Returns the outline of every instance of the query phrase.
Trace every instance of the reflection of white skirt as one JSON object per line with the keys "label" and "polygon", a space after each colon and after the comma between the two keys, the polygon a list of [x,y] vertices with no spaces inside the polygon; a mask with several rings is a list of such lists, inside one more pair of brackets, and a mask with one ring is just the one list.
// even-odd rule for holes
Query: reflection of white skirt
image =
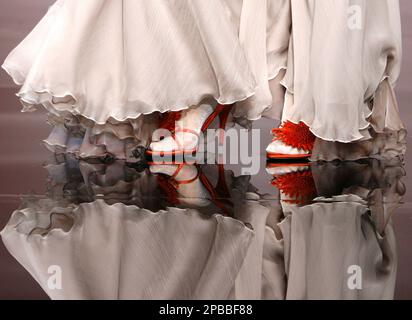
{"label": "reflection of white skirt", "polygon": [[[135,206],[126,206],[122,204],[108,205],[100,200],[92,203],[65,207],[46,199],[30,208],[16,211],[8,224],[1,234],[3,241],[10,252],[31,274],[52,299],[226,299],[229,295],[254,233],[240,221],[218,215],[207,217],[201,215],[196,210],[172,208],[155,213]],[[62,290],[54,290],[48,286],[49,267],[54,265],[61,268]]]}
{"label": "reflection of white skirt", "polygon": [[[279,224],[284,238],[285,248],[285,259],[286,273],[288,278],[287,299],[341,299],[345,300],[384,299],[393,299],[396,279],[397,262],[396,243],[393,228],[391,222],[386,228],[384,237],[377,235],[376,231],[368,216],[368,207],[356,196],[351,195],[347,199],[353,200],[346,202],[317,203],[302,207],[294,207],[288,216]],[[354,273],[353,268],[360,268],[362,289],[355,290],[350,287],[351,277]]]}

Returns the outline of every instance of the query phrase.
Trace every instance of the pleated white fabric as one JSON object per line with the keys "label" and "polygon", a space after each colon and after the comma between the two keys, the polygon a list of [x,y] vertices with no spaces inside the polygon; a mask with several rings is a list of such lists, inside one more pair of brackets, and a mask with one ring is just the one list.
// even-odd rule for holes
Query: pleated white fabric
{"label": "pleated white fabric", "polygon": [[75,116],[70,114],[65,117],[62,117],[49,114],[48,121],[52,128],[49,135],[44,141],[46,147],[52,152],[58,154],[74,154],[77,158],[84,159],[103,158],[109,156],[115,159],[131,162],[140,161],[135,157],[134,152],[138,146],[146,146],[150,144],[153,132],[158,128],[158,117],[154,114],[127,120],[122,122],[112,121],[108,121],[104,125],[100,125],[88,119],[81,116]]}
{"label": "pleated white fabric", "polygon": [[283,254],[284,248],[283,239],[278,239],[275,231],[278,220],[282,218],[281,207],[277,203],[265,204],[259,201],[243,201],[239,200],[234,203],[234,214],[236,218],[249,224],[253,227],[254,234],[241,268],[238,273],[233,287],[229,299],[252,300],[284,300],[286,297],[286,288],[287,284]]}
{"label": "pleated white fabric", "polygon": [[[301,207],[294,205],[282,205],[285,219],[278,224],[283,236],[285,268],[288,279],[287,288],[287,299],[393,299],[397,272],[397,246],[392,221],[392,217],[401,204],[405,189],[402,179],[406,175],[398,158],[388,162],[382,162],[375,160],[364,162],[321,163],[311,166],[315,185],[319,197],[315,199],[315,203]],[[363,286],[361,290],[353,290],[347,285],[351,283],[353,272],[352,267],[360,267],[361,277],[356,284]]]}
{"label": "pleated white fabric", "polygon": [[[289,215],[279,224],[284,238],[286,274],[288,278],[287,293],[287,299],[356,299],[393,299],[395,287],[397,266],[396,243],[392,225],[388,224],[386,228],[384,237],[378,235],[367,215],[369,209],[360,198],[355,196],[350,196],[340,202],[323,203],[321,202],[299,208],[294,206]],[[361,286],[362,290],[355,290],[349,287],[350,277],[353,273],[352,266],[361,268],[361,280],[356,283]]]}
{"label": "pleated white fabric", "polygon": [[[246,177],[236,177],[231,184],[234,219],[213,214],[202,214],[196,209],[156,209],[162,201],[156,189],[156,176],[136,172],[119,162],[109,165],[81,163],[76,174],[76,162],[68,159],[66,163],[47,165],[50,176],[48,199],[28,199],[12,216],[1,235],[8,250],[31,274],[53,299],[114,299],[151,298],[190,299],[199,298],[232,299],[393,299],[397,262],[396,245],[391,219],[405,192],[401,178],[405,174],[399,162],[382,163],[372,159],[370,163],[344,162],[340,164],[326,163],[312,166],[313,176],[319,197],[314,204],[304,206],[288,205],[259,196]],[[63,274],[63,290],[52,290],[46,285],[50,275],[46,271],[49,265],[61,266]],[[348,286],[348,268],[353,265],[362,267],[362,290],[351,290]],[[80,201],[91,201],[86,204],[76,205]]]}
{"label": "pleated white fabric", "polygon": [[[398,78],[401,65],[402,46],[399,1],[395,0],[380,0],[376,1],[362,0],[339,0],[335,1],[321,0],[291,0],[292,12],[292,37],[287,71],[283,84],[288,88],[282,118],[295,122],[304,121],[316,136],[324,141],[329,141],[345,143],[370,139],[369,129],[373,128],[379,132],[386,130],[398,131],[404,129],[392,90]],[[378,115],[388,115],[389,119]],[[381,123],[376,127],[376,120]]]}
{"label": "pleated white fabric", "polygon": [[19,95],[28,108],[42,103],[50,112],[59,113],[66,111],[83,116],[103,125],[109,118],[121,121],[157,111],[176,111],[196,105],[206,97],[213,97],[221,104],[230,104],[254,95],[256,84],[239,41],[236,31],[230,21],[226,7],[222,1],[160,0],[149,1],[141,0],[93,0],[85,2],[78,0],[59,0],[50,9],[47,14],[25,40],[9,55],[3,66],[22,87]]}
{"label": "pleated white fabric", "polygon": [[[284,219],[279,205],[263,205],[256,201],[247,201],[235,214],[253,224],[253,231],[239,220],[215,215],[207,217],[192,209],[171,208],[157,213],[119,203],[110,206],[101,200],[79,206],[63,201],[58,202],[47,199],[31,203],[26,208],[15,211],[1,234],[4,245],[53,299],[392,299],[395,285],[397,260],[395,239],[392,224],[387,224],[382,235],[378,234],[368,215],[368,206],[359,196],[349,195],[324,200],[304,207],[289,206]],[[350,266],[360,266],[362,270],[362,290],[352,290],[347,286]],[[54,290],[48,286],[49,266],[60,266],[62,273],[62,290]]]}
{"label": "pleated white fabric", "polygon": [[[177,111],[197,105],[206,98],[213,98],[223,104],[236,103],[233,114],[236,119],[256,120],[263,116],[296,122],[304,121],[319,139],[312,160],[355,159],[386,152],[390,155],[404,153],[405,130],[400,117],[393,89],[399,76],[402,51],[399,0],[212,0],[208,1],[194,0],[90,0],[86,2],[78,0],[58,0],[27,38],[8,56],[3,66],[18,84],[22,85],[19,95],[28,111],[41,104],[50,112],[58,116],[79,115],[99,125],[122,122],[155,112]],[[147,147],[146,130],[135,132],[135,141]],[[342,156],[348,142],[360,142],[353,151],[353,144],[348,158]],[[388,150],[382,147],[387,139],[397,140]],[[329,149],[335,149],[330,155],[326,154]],[[332,146],[327,142],[338,143]]]}
{"label": "pleated white fabric", "polygon": [[286,69],[290,30],[290,0],[213,0],[209,1],[189,0],[178,1],[174,0],[137,1],[131,0],[93,0],[88,2],[59,0],[50,9],[48,13],[24,41],[9,56],[2,66],[21,87],[19,95],[28,110],[41,103],[51,112],[60,114],[66,112],[79,114],[103,125],[109,118],[121,121],[157,111],[163,112],[180,110],[197,104],[206,97],[214,97],[219,103],[228,104],[254,97],[236,108],[235,116],[255,120],[271,108],[273,101],[282,101],[283,97],[279,78],[271,88],[267,79],[274,79],[282,69]]}
{"label": "pleated white fabric", "polygon": [[284,88],[281,84],[288,61],[288,52],[291,33],[291,5],[290,0],[244,0],[240,1],[232,0],[224,0],[230,2],[235,2],[238,7],[232,11],[240,13],[238,19],[239,39],[248,61],[250,67],[255,76],[258,85],[255,94],[246,100],[237,103],[234,113],[235,118],[246,118],[252,120],[257,120],[263,116],[271,118],[279,118],[281,114],[285,92]]}
{"label": "pleated white fabric", "polygon": [[[231,290],[248,248],[253,232],[240,221],[218,215],[207,217],[201,215],[196,210],[172,208],[155,213],[135,206],[126,206],[122,204],[108,205],[100,200],[95,202],[78,206],[61,207],[56,203],[41,203],[36,207],[16,211],[1,235],[6,246],[16,259],[25,267],[52,299],[226,299]],[[62,290],[54,290],[48,286],[49,273],[48,269],[51,264],[61,266]]]}

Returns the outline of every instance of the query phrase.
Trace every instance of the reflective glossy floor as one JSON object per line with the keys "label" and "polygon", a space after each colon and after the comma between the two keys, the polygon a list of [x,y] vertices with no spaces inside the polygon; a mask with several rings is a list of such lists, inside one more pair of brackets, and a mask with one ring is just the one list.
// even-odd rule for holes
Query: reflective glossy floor
{"label": "reflective glossy floor", "polygon": [[[69,156],[56,156],[47,151],[42,142],[50,132],[43,113],[22,114],[10,80],[4,72],[0,73],[0,226],[3,230],[0,245],[0,299],[72,299],[123,298],[194,299],[199,298],[234,299],[412,299],[412,184],[409,178],[412,165],[412,148],[408,149],[404,164],[395,160],[380,162],[375,160],[347,163],[334,163],[285,168],[268,166],[262,153],[259,174],[243,177],[239,165],[188,167],[181,169],[192,181],[179,186],[165,175],[152,173],[146,166],[129,166],[124,163],[86,163]],[[0,61],[27,34],[54,0],[0,0]],[[401,78],[397,87],[397,95],[403,120],[410,134],[412,119],[409,105],[412,100],[412,6],[409,0],[401,0],[404,56]],[[271,122],[262,120],[253,125],[262,129],[261,150],[269,143]]]}
{"label": "reflective glossy floor", "polygon": [[[8,150],[0,155],[0,226],[3,230],[0,248],[0,299],[47,299],[98,299],[198,299],[407,299],[412,298],[412,280],[410,276],[412,233],[412,206],[406,166],[396,159],[383,162],[375,160],[277,167],[267,163],[262,153],[260,173],[253,176],[242,176],[238,165],[223,166],[214,165],[184,166],[181,172],[189,182],[180,184],[163,174],[152,174],[148,166],[132,166],[118,161],[109,163],[80,161],[69,155],[52,155],[40,142],[50,131],[42,113],[26,114],[15,113],[19,103],[13,95],[14,89],[1,89],[3,109],[0,130],[2,150]],[[257,126],[268,129],[272,123],[259,122]],[[260,143],[267,144],[266,137]]]}

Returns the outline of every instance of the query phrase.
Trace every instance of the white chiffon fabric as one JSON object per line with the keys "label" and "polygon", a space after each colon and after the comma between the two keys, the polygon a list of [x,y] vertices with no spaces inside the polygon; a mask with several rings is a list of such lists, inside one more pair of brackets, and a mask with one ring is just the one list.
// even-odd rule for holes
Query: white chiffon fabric
{"label": "white chiffon fabric", "polygon": [[[351,162],[314,164],[312,170],[318,196],[313,204],[303,206],[279,204],[278,200],[260,195],[247,176],[236,177],[229,171],[225,172],[231,195],[233,218],[195,209],[162,207],[163,200],[156,187],[156,176],[143,171],[137,172],[120,162],[107,165],[90,163],[66,157],[65,161],[50,163],[46,167],[49,173],[47,198],[27,198],[12,215],[1,236],[7,249],[53,299],[311,299],[393,299],[397,265],[396,241],[391,218],[401,201],[405,190],[401,180],[405,173],[399,162],[383,163],[373,159],[368,163]],[[362,290],[350,290],[347,285],[348,269],[352,264],[362,267]],[[53,290],[48,285],[50,265],[60,266],[62,271],[62,290]],[[212,166],[206,166],[204,171],[213,181],[217,178]]]}
{"label": "white chiffon fabric", "polygon": [[[369,128],[381,133],[386,130],[399,131],[404,129],[392,89],[398,79],[401,66],[402,45],[399,0],[381,0],[377,1],[363,0],[339,0],[335,1],[321,0],[291,0],[292,12],[292,34],[289,52],[288,68],[283,83],[287,89],[282,119],[295,122],[304,121],[317,137],[323,140],[344,143],[370,139]],[[357,10],[359,16],[351,16],[351,8]],[[350,26],[351,21],[354,21],[360,25]]]}
{"label": "white chiffon fabric", "polygon": [[50,9],[44,18],[21,44],[7,58],[2,66],[22,88],[18,94],[29,111],[41,103],[50,112],[60,114],[68,112],[81,115],[101,125],[110,119],[121,121],[157,111],[163,112],[180,110],[199,104],[204,98],[212,97],[222,104],[229,104],[254,97],[236,107],[236,116],[254,120],[260,118],[263,112],[271,108],[273,100],[282,101],[283,93],[277,80],[276,98],[272,96],[268,80],[275,78],[281,69],[285,69],[290,35],[290,0],[219,0],[204,1],[194,0],[156,0],[148,2],[143,0],[92,0],[87,2],[59,0]]}
{"label": "white chiffon fabric", "polygon": [[[390,223],[386,226],[384,238],[377,233],[374,226],[368,218],[368,207],[359,197],[349,196],[340,200],[336,199],[330,203],[321,202],[299,208],[295,206],[286,218],[280,223],[285,245],[285,257],[286,273],[288,278],[287,299],[342,299],[346,300],[393,299],[395,287],[397,266],[396,243],[393,228]],[[361,290],[353,290],[348,286],[349,272],[351,266],[359,266],[362,271]]]}
{"label": "white chiffon fabric", "polygon": [[91,159],[110,157],[113,159],[122,160],[132,163],[142,160],[135,155],[136,148],[140,146],[147,146],[151,141],[152,134],[158,127],[158,117],[153,114],[120,122],[116,121],[108,121],[103,126],[81,116],[76,116],[69,114],[64,117],[49,114],[48,118],[48,122],[52,127],[50,134],[44,141],[46,148],[56,154],[72,154],[81,159]]}
{"label": "white chiffon fabric", "polygon": [[[208,97],[224,104],[236,103],[233,114],[236,119],[256,120],[263,116],[296,122],[304,121],[318,138],[312,160],[354,159],[378,155],[387,151],[388,156],[405,153],[405,130],[401,120],[393,89],[399,75],[402,50],[399,0],[212,0],[208,1],[194,0],[88,0],[58,0],[36,27],[7,58],[2,66],[21,87],[19,95],[27,112],[42,104],[50,113],[60,117],[76,115],[92,121],[97,125],[127,123],[154,112],[176,111],[195,106]],[[135,144],[148,146],[148,129],[133,132]],[[347,24],[355,17],[361,28],[352,28]],[[351,16],[352,8],[359,9],[360,16]],[[385,150],[385,142],[391,140],[389,150]],[[133,123],[140,126],[145,120]]]}
{"label": "white chiffon fabric", "polygon": [[105,0],[75,1],[59,0],[50,9],[47,14],[26,39],[9,55],[3,66],[22,87],[19,96],[27,106],[42,104],[51,112],[58,113],[67,111],[84,116],[99,124],[103,124],[110,119],[121,121],[157,111],[177,111],[197,104],[206,97],[213,97],[222,104],[228,104],[244,99],[253,94],[256,85],[235,31],[229,19],[223,2],[217,0],[205,1],[124,0],[120,1]]}
{"label": "white chiffon fabric", "polygon": [[[39,207],[29,208],[16,212],[11,219],[10,224],[1,233],[3,241],[8,249],[21,264],[25,267],[52,299],[227,299],[254,232],[238,220],[216,215],[208,218],[201,215],[195,210],[172,208],[155,213],[135,206],[126,206],[122,204],[108,205],[101,200],[88,204],[82,204],[77,207],[60,208],[56,203],[41,203]],[[61,266],[62,276],[62,290],[54,290],[48,286],[49,273],[48,269],[51,264]]]}
{"label": "white chiffon fabric", "polygon": [[[1,233],[2,240],[8,250],[34,278],[52,299],[389,299],[393,298],[397,266],[396,243],[391,223],[386,224],[384,235],[378,235],[368,216],[368,207],[361,198],[353,195],[344,198],[331,200],[301,207],[288,207],[292,211],[282,212],[279,204],[263,205],[256,201],[244,201],[236,213],[238,219],[244,219],[246,223],[219,215],[203,216],[197,210],[172,208],[155,212],[119,203],[110,206],[102,200],[76,205],[64,201],[38,200],[15,212]],[[348,269],[352,264],[362,267],[362,290],[352,290],[347,287]],[[49,278],[48,267],[58,265],[62,272],[62,290],[55,290],[48,285]]]}

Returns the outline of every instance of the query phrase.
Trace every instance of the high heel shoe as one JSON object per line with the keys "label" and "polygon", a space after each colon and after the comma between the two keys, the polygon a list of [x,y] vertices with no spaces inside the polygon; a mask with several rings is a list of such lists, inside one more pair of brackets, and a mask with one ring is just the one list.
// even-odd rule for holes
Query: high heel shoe
{"label": "high heel shoe", "polygon": [[305,159],[310,158],[316,137],[312,133],[307,125],[302,122],[296,124],[289,121],[286,121],[278,128],[273,129],[272,132],[274,136],[274,140],[266,149],[268,158],[276,160],[299,159]]}
{"label": "high heel shoe", "polygon": [[[182,116],[182,112],[174,112],[166,115],[163,121],[161,121],[160,127],[168,130],[173,134],[171,136],[176,144],[177,148],[171,151],[153,150],[151,149],[147,150],[147,154],[151,156],[172,156],[186,154],[195,154],[198,150],[198,146],[200,138],[198,132],[192,129],[176,126],[176,122],[180,120]],[[224,136],[224,130],[226,126],[229,115],[233,105],[224,105],[218,104],[213,111],[207,118],[202,125],[200,129],[200,133],[205,133],[214,120],[219,116],[219,122],[220,134],[219,143],[222,144]],[[191,134],[196,137],[195,142],[196,146],[192,146],[188,148],[184,146],[184,141],[182,143],[176,134],[181,132]]]}
{"label": "high heel shoe", "polygon": [[168,202],[173,205],[181,205],[183,200],[190,200],[184,197],[179,190],[182,186],[191,184],[198,180],[206,192],[205,194],[198,195],[190,199],[191,204],[195,203],[197,198],[203,205],[206,200],[211,201],[216,207],[220,209],[223,214],[229,216],[231,211],[229,210],[233,205],[230,199],[231,197],[225,178],[223,165],[219,165],[218,170],[218,181],[216,186],[213,186],[207,177],[202,171],[198,165],[194,166],[198,172],[193,178],[187,179],[177,179],[178,175],[180,174],[187,164],[181,162],[177,167],[173,174],[169,176],[169,175],[162,173],[158,174],[158,181],[159,185],[166,195]]}

